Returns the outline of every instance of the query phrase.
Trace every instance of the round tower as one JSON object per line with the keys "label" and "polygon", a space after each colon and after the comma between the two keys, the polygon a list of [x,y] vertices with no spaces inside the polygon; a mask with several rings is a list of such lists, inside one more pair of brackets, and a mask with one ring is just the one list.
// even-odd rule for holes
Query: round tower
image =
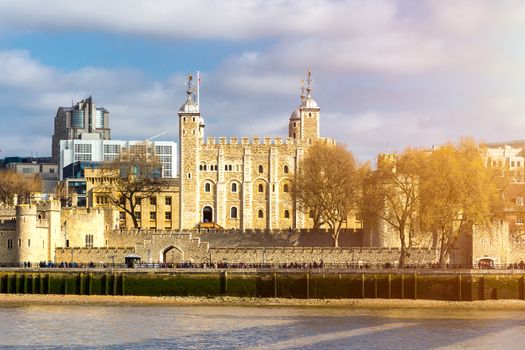
{"label": "round tower", "polygon": [[16,206],[16,228],[17,236],[13,243],[13,247],[17,253],[16,255],[18,264],[29,261],[33,263],[39,261],[33,254],[33,248],[37,243],[35,238],[37,230],[37,205],[24,204]]}

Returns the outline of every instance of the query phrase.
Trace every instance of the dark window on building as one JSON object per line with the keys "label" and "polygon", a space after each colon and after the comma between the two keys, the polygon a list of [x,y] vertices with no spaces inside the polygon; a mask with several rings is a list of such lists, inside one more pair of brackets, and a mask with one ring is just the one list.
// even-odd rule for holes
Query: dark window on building
{"label": "dark window on building", "polygon": [[157,205],[156,197],[150,197],[150,205]]}
{"label": "dark window on building", "polygon": [[228,165],[228,170],[231,171],[232,171],[232,165]]}
{"label": "dark window on building", "polygon": [[258,210],[258,218],[264,218],[264,215],[263,210]]}
{"label": "dark window on building", "polygon": [[137,221],[140,221],[141,219],[141,212],[135,212],[134,215]]}
{"label": "dark window on building", "polygon": [[85,246],[88,247],[93,247],[93,235],[89,234],[85,236]]}
{"label": "dark window on building", "polygon": [[13,243],[12,239],[8,239],[7,242],[7,249],[12,249],[13,247]]}
{"label": "dark window on building", "polygon": [[31,241],[32,240],[28,239],[28,247],[32,246],[31,245]]}
{"label": "dark window on building", "polygon": [[165,200],[165,205],[172,205],[172,198],[170,197],[166,197]]}
{"label": "dark window on building", "polygon": [[259,173],[263,173],[264,171],[264,169],[262,165],[259,165],[258,167],[258,171]]}
{"label": "dark window on building", "polygon": [[258,192],[262,193],[264,192],[264,188],[263,184],[259,184],[258,187]]}
{"label": "dark window on building", "polygon": [[231,207],[230,213],[230,217],[233,219],[237,219],[238,215],[238,211],[236,207]]}
{"label": "dark window on building", "polygon": [[205,183],[204,190],[206,192],[211,192],[211,187],[210,183]]}
{"label": "dark window on building", "polygon": [[287,174],[288,172],[289,174],[289,169],[287,165],[285,165],[283,169],[283,172]]}
{"label": "dark window on building", "polygon": [[231,192],[236,193],[237,191],[237,185],[236,183],[232,183],[231,188]]}
{"label": "dark window on building", "polygon": [[66,247],[67,249],[70,245],[69,240],[66,240]]}
{"label": "dark window on building", "polygon": [[171,214],[173,213],[169,212],[165,212],[165,219],[167,220],[171,220],[172,216]]}
{"label": "dark window on building", "polygon": [[150,214],[150,220],[156,220],[156,213],[155,211],[151,211]]}
{"label": "dark window on building", "polygon": [[126,214],[126,212],[119,212],[119,219],[121,220],[125,220]]}
{"label": "dark window on building", "polygon": [[289,188],[288,184],[284,184],[283,188],[283,192],[287,192],[285,193],[289,192]]}
{"label": "dark window on building", "polygon": [[285,210],[284,213],[284,218],[290,218],[290,214],[289,210]]}

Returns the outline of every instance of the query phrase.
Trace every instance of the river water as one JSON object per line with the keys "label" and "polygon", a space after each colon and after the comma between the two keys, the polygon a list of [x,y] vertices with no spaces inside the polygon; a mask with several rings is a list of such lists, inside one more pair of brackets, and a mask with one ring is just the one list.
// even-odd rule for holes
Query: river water
{"label": "river water", "polygon": [[525,316],[524,312],[423,309],[372,309],[294,307],[165,306],[104,306],[30,305],[20,306],[0,307],[0,344],[1,348],[66,349],[300,349],[523,349],[525,345]]}

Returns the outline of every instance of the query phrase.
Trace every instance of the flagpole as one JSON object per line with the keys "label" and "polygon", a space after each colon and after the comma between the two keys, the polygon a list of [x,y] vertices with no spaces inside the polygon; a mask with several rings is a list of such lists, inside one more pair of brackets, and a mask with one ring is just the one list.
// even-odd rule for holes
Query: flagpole
{"label": "flagpole", "polygon": [[200,112],[200,73],[201,72],[197,71],[197,105]]}

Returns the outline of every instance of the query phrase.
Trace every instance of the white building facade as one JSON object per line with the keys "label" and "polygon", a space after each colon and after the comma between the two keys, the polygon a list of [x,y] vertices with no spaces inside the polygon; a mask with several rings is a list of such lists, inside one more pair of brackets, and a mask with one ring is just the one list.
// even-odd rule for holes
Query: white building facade
{"label": "white building facade", "polygon": [[123,150],[128,150],[133,152],[134,148],[143,147],[145,143],[154,145],[155,154],[159,159],[162,165],[162,177],[167,178],[177,178],[177,143],[170,141],[133,141],[111,140],[91,140],[73,139],[71,140],[60,140],[60,164],[59,168],[60,174],[60,180],[64,179],[63,171],[65,167],[76,162],[96,162],[111,161],[117,159]]}

